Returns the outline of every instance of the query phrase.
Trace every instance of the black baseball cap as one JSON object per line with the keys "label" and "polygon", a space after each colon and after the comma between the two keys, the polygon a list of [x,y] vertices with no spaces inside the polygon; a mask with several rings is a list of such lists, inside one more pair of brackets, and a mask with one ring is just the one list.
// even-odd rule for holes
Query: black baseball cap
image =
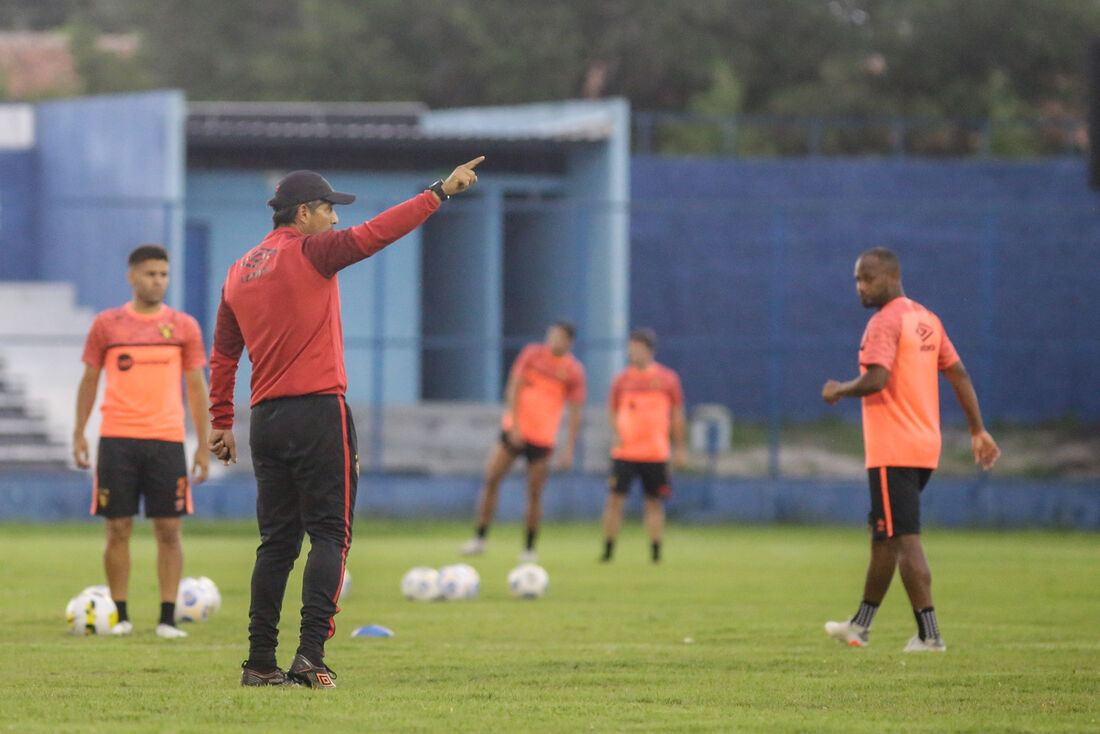
{"label": "black baseball cap", "polygon": [[277,210],[317,200],[322,200],[334,204],[349,204],[355,201],[355,195],[335,191],[329,182],[318,173],[307,170],[297,170],[288,174],[280,180],[275,189],[275,194],[266,204]]}

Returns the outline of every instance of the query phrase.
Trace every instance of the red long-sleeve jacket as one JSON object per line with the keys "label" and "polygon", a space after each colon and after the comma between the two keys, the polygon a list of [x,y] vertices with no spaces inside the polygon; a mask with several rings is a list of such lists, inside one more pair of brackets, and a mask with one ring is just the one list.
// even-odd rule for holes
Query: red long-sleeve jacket
{"label": "red long-sleeve jacket", "polygon": [[434,193],[427,191],[383,212],[370,221],[351,228],[306,235],[291,227],[280,227],[229,268],[217,314],[210,364],[211,424],[216,429],[232,428],[234,415],[233,399],[237,368],[243,349],[247,348],[252,364],[251,405],[273,398],[312,394],[343,394],[347,388],[337,272],[377,252],[422,224],[440,205]]}

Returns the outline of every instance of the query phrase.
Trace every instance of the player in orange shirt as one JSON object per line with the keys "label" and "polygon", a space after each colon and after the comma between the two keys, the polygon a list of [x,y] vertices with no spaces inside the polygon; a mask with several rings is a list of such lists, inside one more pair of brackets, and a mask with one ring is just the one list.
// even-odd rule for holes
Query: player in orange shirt
{"label": "player in orange shirt", "polygon": [[206,360],[200,329],[194,318],[163,304],[169,277],[168,251],[158,245],[141,245],[130,254],[127,278],[134,295],[128,304],[99,313],[90,330],[82,357],[86,367],[77,392],[73,453],[76,464],[83,469],[90,466],[88,445],[84,432],[96,399],[100,374],[107,373],[91,512],[105,517],[106,542],[104,564],[111,595],[118,608],[119,618],[111,633],[122,636],[133,632],[126,603],[130,570],[129,542],[140,499],[144,497],[145,515],[152,519],[157,548],[157,566],[161,605],[157,636],[170,639],[188,636],[175,626],[174,610],[182,568],[181,517],[192,512],[191,492],[184,450],[184,411],[180,386],[182,379],[198,441],[191,478],[194,483],[205,481],[209,471],[207,389],[203,370]]}
{"label": "player in orange shirt", "polygon": [[[645,523],[651,542],[651,558],[654,563],[659,563],[665,518],[663,501],[671,495],[668,466],[671,454],[676,467],[686,466],[684,398],[679,377],[674,371],[654,361],[657,338],[653,329],[641,328],[631,331],[628,343],[628,366],[613,381],[609,397],[609,422],[613,438],[611,453],[613,464],[604,516],[605,547],[601,561],[611,561],[617,535],[621,527],[624,503],[634,477],[639,477],[644,491]],[[670,433],[674,446],[674,453],[670,444]]]}
{"label": "player in orange shirt", "polygon": [[549,459],[554,447],[565,406],[570,406],[566,444],[559,457],[559,468],[565,470],[572,466],[586,390],[583,366],[571,352],[576,328],[567,321],[559,321],[549,326],[544,343],[531,343],[522,350],[511,368],[505,391],[507,407],[501,422],[500,440],[494,447],[488,459],[485,479],[478,501],[476,535],[461,548],[464,555],[480,554],[485,551],[487,531],[496,511],[500,483],[518,456],[523,455],[527,461],[527,504],[525,516],[526,540],[521,560],[533,562],[536,558],[534,547],[542,516],[542,495],[549,472]]}
{"label": "player in orange shirt", "polygon": [[879,310],[868,323],[861,342],[859,359],[860,377],[846,382],[826,381],[821,395],[830,406],[845,397],[862,398],[863,430],[871,499],[871,552],[861,605],[849,621],[825,623],[826,633],[846,645],[867,646],[870,626],[897,568],[913,609],[919,631],[904,648],[906,652],[945,651],[931,596],[931,575],[920,540],[920,494],[938,463],[941,445],[939,415],[938,375],[942,373],[951,385],[968,421],[975,460],[983,469],[990,469],[1000,454],[997,444],[984,427],[976,395],[967,372],[936,315],[904,295],[897,256],[885,247],[865,251],[856,262],[855,274],[858,296],[865,307]]}

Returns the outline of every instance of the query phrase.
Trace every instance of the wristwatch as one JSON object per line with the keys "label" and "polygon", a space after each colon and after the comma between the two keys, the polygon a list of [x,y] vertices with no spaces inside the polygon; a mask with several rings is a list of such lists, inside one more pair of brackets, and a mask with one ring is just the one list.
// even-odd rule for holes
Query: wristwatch
{"label": "wristwatch", "polygon": [[444,202],[451,198],[450,195],[446,194],[443,189],[443,179],[438,179],[428,186],[428,190],[433,191],[439,198],[441,202]]}

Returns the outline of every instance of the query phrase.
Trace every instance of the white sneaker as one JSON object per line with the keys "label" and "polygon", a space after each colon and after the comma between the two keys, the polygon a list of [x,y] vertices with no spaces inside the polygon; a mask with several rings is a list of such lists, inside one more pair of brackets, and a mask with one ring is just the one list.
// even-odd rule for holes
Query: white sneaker
{"label": "white sneaker", "polygon": [[854,647],[862,647],[869,646],[869,628],[854,624],[850,621],[840,622],[830,621],[825,623],[825,630],[828,635],[839,642]]}
{"label": "white sneaker", "polygon": [[537,553],[533,550],[526,550],[519,555],[519,560],[524,563],[537,563]]}
{"label": "white sneaker", "polygon": [[909,641],[902,652],[946,652],[946,646],[941,637],[926,640],[921,638],[919,634],[913,636]]}
{"label": "white sneaker", "polygon": [[486,539],[475,537],[465,543],[462,547],[460,551],[462,555],[479,555],[485,552],[487,543]]}
{"label": "white sneaker", "polygon": [[156,630],[156,636],[167,639],[172,639],[187,638],[188,633],[174,626],[162,623],[157,625]]}
{"label": "white sneaker", "polygon": [[117,636],[131,635],[133,628],[132,623],[128,620],[116,623],[111,629],[111,634]]}

